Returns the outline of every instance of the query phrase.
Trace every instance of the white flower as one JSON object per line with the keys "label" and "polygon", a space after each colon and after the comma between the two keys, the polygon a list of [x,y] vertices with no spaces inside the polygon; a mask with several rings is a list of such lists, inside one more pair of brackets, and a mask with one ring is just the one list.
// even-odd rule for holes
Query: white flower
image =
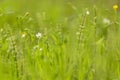
{"label": "white flower", "polygon": [[27,34],[22,34],[22,38],[24,38],[26,35]]}
{"label": "white flower", "polygon": [[42,37],[42,33],[38,32],[36,35],[37,38],[41,38]]}
{"label": "white flower", "polygon": [[106,18],[104,18],[103,21],[103,23],[109,25],[110,24],[110,20]]}
{"label": "white flower", "polygon": [[23,32],[21,36],[23,38],[25,38],[27,34],[26,32]]}
{"label": "white flower", "polygon": [[40,48],[40,52],[41,51],[44,49]]}
{"label": "white flower", "polygon": [[87,10],[86,13],[88,15],[91,13]]}

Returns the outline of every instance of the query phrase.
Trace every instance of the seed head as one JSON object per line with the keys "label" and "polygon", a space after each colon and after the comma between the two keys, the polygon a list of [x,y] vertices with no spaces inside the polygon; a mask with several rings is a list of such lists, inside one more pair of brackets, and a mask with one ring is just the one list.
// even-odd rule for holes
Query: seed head
{"label": "seed head", "polygon": [[29,16],[30,14],[31,13],[27,12],[26,11],[25,16]]}

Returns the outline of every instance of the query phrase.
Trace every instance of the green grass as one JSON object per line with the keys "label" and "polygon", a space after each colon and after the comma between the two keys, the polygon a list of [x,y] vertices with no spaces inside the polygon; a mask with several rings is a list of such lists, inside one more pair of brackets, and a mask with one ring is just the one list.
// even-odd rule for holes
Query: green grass
{"label": "green grass", "polygon": [[120,37],[119,39],[120,33],[120,22],[119,7],[117,11],[113,9],[113,5],[119,3],[116,1],[111,2],[107,0],[100,0],[96,1],[92,0],[85,1],[79,0],[70,1],[66,0],[42,0],[30,1],[26,0],[22,1],[18,0],[1,0],[0,3],[0,80],[120,80]]}

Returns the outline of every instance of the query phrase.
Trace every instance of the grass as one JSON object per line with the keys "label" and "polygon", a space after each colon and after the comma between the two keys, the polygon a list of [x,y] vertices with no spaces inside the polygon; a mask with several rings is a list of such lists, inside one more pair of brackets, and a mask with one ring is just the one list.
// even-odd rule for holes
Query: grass
{"label": "grass", "polygon": [[73,1],[61,0],[56,1],[48,0],[42,0],[30,1],[26,0],[22,1],[16,0],[17,1],[11,0],[2,0],[0,3],[0,80],[120,80],[120,40],[119,35],[120,37],[120,31],[119,27],[120,27],[119,7],[114,7],[112,6],[118,3],[114,1],[113,3],[106,0],[99,0],[95,2],[93,0],[85,1],[81,1],[77,0]]}

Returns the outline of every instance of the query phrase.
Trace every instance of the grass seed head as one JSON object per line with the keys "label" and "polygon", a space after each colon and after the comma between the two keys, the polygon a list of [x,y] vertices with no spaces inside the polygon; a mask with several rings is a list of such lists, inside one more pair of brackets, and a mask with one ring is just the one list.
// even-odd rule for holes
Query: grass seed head
{"label": "grass seed head", "polygon": [[30,14],[31,13],[27,12],[26,11],[25,16],[29,16]]}

